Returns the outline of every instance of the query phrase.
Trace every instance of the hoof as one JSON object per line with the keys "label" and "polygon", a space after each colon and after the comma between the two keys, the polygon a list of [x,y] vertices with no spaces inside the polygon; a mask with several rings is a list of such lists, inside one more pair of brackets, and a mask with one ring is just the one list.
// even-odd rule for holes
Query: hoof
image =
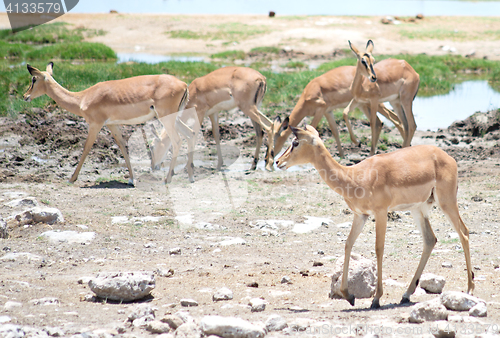
{"label": "hoof", "polygon": [[130,186],[134,187],[135,186],[134,183],[133,179],[129,179],[127,185]]}
{"label": "hoof", "polygon": [[373,309],[377,309],[380,308],[379,300],[378,299],[374,299],[372,302],[371,307],[369,308]]}
{"label": "hoof", "polygon": [[406,304],[410,303],[410,299],[405,297],[402,297],[401,302],[400,300],[400,304]]}
{"label": "hoof", "polygon": [[350,306],[354,306],[355,304],[355,299],[354,295],[349,295],[349,296],[346,300],[352,305]]}

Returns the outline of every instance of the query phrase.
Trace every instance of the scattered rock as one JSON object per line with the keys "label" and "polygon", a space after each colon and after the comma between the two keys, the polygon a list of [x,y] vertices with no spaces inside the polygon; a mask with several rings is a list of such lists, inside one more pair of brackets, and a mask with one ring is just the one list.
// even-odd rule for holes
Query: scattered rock
{"label": "scattered rock", "polygon": [[178,327],[176,331],[175,332],[175,337],[178,338],[200,338],[202,334],[199,327],[193,322],[187,322]]}
{"label": "scattered rock", "polygon": [[442,291],[446,282],[444,277],[440,276],[431,273],[421,274],[420,282],[419,283],[421,288],[425,290],[429,293],[440,294]]}
{"label": "scattered rock", "polygon": [[189,312],[182,311],[178,311],[178,312],[174,314],[176,316],[180,318],[184,323],[193,322],[194,322],[194,318],[189,314]]}
{"label": "scattered rock", "polygon": [[148,315],[135,319],[132,323],[133,327],[140,328],[146,328],[148,324],[149,323],[155,320],[155,319],[154,315]]}
{"label": "scattered rock", "polygon": [[157,308],[150,306],[152,305],[146,304],[140,304],[128,315],[127,320],[127,321],[132,322],[136,320],[137,319],[147,316],[151,316],[154,318]]}
{"label": "scattered rock", "polygon": [[159,268],[154,272],[160,277],[172,277],[174,274],[174,270],[172,269],[164,270]]}
{"label": "scattered rock", "polygon": [[304,331],[313,324],[315,323],[315,320],[307,318],[297,318],[293,320],[293,321],[289,323],[289,327],[291,331],[296,333],[298,332],[302,332]]}
{"label": "scattered rock", "polygon": [[442,262],[442,264],[441,264],[443,268],[452,268],[453,266],[451,262]]}
{"label": "scattered rock", "polygon": [[418,303],[414,305],[411,309],[409,317],[409,322],[414,323],[421,323],[427,321],[432,321],[447,320],[448,316],[448,312],[445,306],[441,303],[439,298],[436,298],[429,301]]}
{"label": "scattered rock", "polygon": [[235,237],[237,238],[228,238],[225,240],[218,243],[221,246],[238,245],[245,245],[246,243],[247,242],[243,239],[239,237]]}
{"label": "scattered rock", "polygon": [[63,337],[65,334],[63,330],[61,328],[57,327],[44,327],[44,331],[47,332],[48,335],[52,337]]}
{"label": "scattered rock", "polygon": [[19,225],[24,225],[28,224],[41,223],[48,224],[52,225],[56,223],[64,223],[64,219],[62,214],[59,210],[55,208],[43,207],[35,207],[13,216],[14,221]]}
{"label": "scattered rock", "polygon": [[173,248],[169,250],[169,254],[172,255],[180,255],[181,253],[181,248],[177,247],[175,248]]}
{"label": "scattered rock", "polygon": [[260,285],[256,282],[249,282],[251,283],[247,283],[247,287],[249,287],[258,288],[259,286]]}
{"label": "scattered rock", "polygon": [[0,219],[0,239],[7,239],[9,237],[7,223],[2,219]]}
{"label": "scattered rock", "polygon": [[160,321],[169,325],[172,330],[175,330],[185,322],[179,317],[175,315],[167,315],[160,319]]}
{"label": "scattered rock", "polygon": [[164,323],[158,320],[154,320],[148,322],[145,327],[146,330],[152,333],[159,334],[166,333],[170,332],[170,328],[169,324]]}
{"label": "scattered rock", "polygon": [[324,265],[322,262],[318,261],[314,261],[313,263],[313,267],[322,266]]}
{"label": "scattered rock", "polygon": [[213,298],[212,296],[213,301],[218,301],[229,300],[233,299],[233,293],[230,289],[226,287],[222,287],[214,293]]}
{"label": "scattered rock", "polygon": [[267,332],[280,331],[284,329],[288,326],[286,320],[282,317],[278,315],[272,315],[266,320],[265,325]]}
{"label": "scattered rock", "polygon": [[14,262],[21,259],[25,259],[28,261],[41,261],[42,257],[30,253],[22,252],[20,253],[9,253],[1,257],[0,256],[0,261],[7,261]]}
{"label": "scattered rock", "polygon": [[258,298],[252,298],[254,299],[250,299],[249,304],[251,308],[251,312],[260,312],[264,311],[266,306],[266,302],[264,299]]}
{"label": "scattered rock", "polygon": [[52,305],[58,305],[59,303],[59,299],[54,297],[46,297],[44,298],[31,300],[29,303],[33,305],[39,305],[43,306]]}
{"label": "scattered rock", "polygon": [[64,243],[75,244],[73,243],[82,244],[89,243],[95,238],[96,234],[95,232],[85,232],[81,233],[74,231],[67,231],[51,230],[41,234],[40,236],[45,238],[49,240],[49,242],[54,243]]}
{"label": "scattered rock", "polygon": [[205,335],[216,335],[225,338],[261,338],[265,336],[264,328],[253,324],[243,319],[232,317],[210,316],[204,316],[200,323],[200,328]]}
{"label": "scattered rock", "polygon": [[480,303],[485,303],[484,301],[478,298],[462,292],[453,291],[449,291],[441,294],[440,298],[442,303],[447,309],[457,311],[468,311],[475,306]]}
{"label": "scattered rock", "polygon": [[[356,298],[369,298],[373,296],[376,290],[376,283],[377,279],[376,274],[376,265],[374,261],[364,258],[358,254],[352,253],[350,260],[348,278],[348,287],[349,293],[353,294]],[[343,272],[344,258],[343,256],[337,260],[332,277],[330,298],[343,298],[340,288]]]}
{"label": "scattered rock", "polygon": [[474,306],[469,310],[469,315],[473,317],[486,317],[487,315],[487,307],[485,303],[484,302],[480,302]]}
{"label": "scattered rock", "polygon": [[284,284],[292,284],[292,281],[290,277],[288,276],[283,276],[281,280],[281,283]]}
{"label": "scattered rock", "polygon": [[31,208],[39,206],[38,201],[33,197],[23,197],[25,198],[16,199],[4,204],[6,206],[13,208]]}
{"label": "scattered rock", "polygon": [[100,273],[93,279],[89,281],[89,287],[96,295],[101,298],[127,302],[137,300],[148,296],[155,287],[155,278],[153,272],[106,272],[104,273]]}
{"label": "scattered rock", "polygon": [[181,299],[180,302],[181,306],[188,307],[194,307],[199,305],[198,302],[192,299]]}

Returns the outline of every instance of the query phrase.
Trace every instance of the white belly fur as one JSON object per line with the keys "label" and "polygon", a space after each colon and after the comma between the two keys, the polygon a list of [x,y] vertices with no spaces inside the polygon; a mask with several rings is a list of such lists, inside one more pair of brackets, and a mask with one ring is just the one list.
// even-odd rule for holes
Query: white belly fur
{"label": "white belly fur", "polygon": [[153,111],[145,115],[144,115],[128,120],[107,120],[105,124],[106,125],[113,125],[117,124],[124,125],[128,125],[141,124],[146,122],[150,120],[155,117],[155,112]]}
{"label": "white belly fur", "polygon": [[231,99],[226,101],[222,101],[215,105],[206,112],[205,116],[208,116],[219,112],[223,110],[230,110],[237,107],[237,105],[233,97]]}

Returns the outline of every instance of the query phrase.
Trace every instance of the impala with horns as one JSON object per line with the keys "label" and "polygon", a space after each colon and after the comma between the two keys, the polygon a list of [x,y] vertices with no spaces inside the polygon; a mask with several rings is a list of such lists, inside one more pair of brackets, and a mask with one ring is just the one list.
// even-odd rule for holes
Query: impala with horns
{"label": "impala with horns", "polygon": [[377,270],[377,289],[371,307],[377,309],[380,305],[379,300],[383,294],[382,277],[382,264],[387,224],[387,212],[397,210],[410,210],[421,232],[423,239],[423,251],[415,274],[407,290],[402,297],[401,303],[408,303],[418,284],[420,277],[437,241],[429,221],[429,212],[434,204],[438,204],[459,235],[465,258],[468,282],[467,292],[471,293],[474,288],[474,275],[471,264],[469,241],[469,230],[460,217],[457,200],[457,165],[454,159],[435,146],[422,145],[401,149],[390,153],[373,156],[353,166],[343,166],[336,162],[325,147],[316,130],[310,126],[303,128],[291,128],[295,136],[291,145],[276,162],[279,169],[287,169],[295,165],[310,163],[314,165],[319,174],[329,187],[342,196],[354,215],[351,230],[345,244],[345,260],[340,289],[345,299],[353,306],[356,298],[348,292],[348,275],[351,250],[367,219],[371,214],[375,219]]}
{"label": "impala with horns", "polygon": [[[356,72],[351,87],[351,91],[353,98],[346,108],[344,109],[343,116],[349,131],[352,142],[358,145],[358,142],[349,121],[348,115],[354,108],[360,104],[367,104],[369,111],[376,111],[379,103],[388,101],[391,105],[402,123],[404,131],[403,139],[403,147],[407,147],[411,145],[411,141],[415,132],[416,128],[412,105],[418,91],[420,80],[418,73],[404,60],[389,59],[383,60],[374,65],[374,59],[371,54],[375,45],[370,39],[367,44],[365,52],[361,52],[349,42],[349,46],[357,58]],[[376,145],[380,135],[382,125],[375,114],[370,114],[370,124],[372,136],[371,155],[375,153]]]}
{"label": "impala with horns", "polygon": [[[291,114],[283,122],[278,118],[273,123],[274,144],[269,146],[272,146],[275,154],[279,154],[285,142],[292,132],[289,126],[297,127],[304,118],[310,116],[314,116],[310,126],[316,128],[322,117],[325,116],[330,126],[333,135],[336,141],[338,152],[340,157],[344,156],[337,126],[332,110],[346,107],[353,98],[350,89],[357,68],[353,66],[341,66],[333,69],[311,80],[305,88]],[[401,122],[395,113],[380,103],[378,106],[378,111],[392,122],[404,138],[404,131],[401,126]],[[370,120],[370,111],[368,105],[360,103],[356,105]]]}
{"label": "impala with horns", "polygon": [[[222,110],[230,110],[238,108],[251,119],[256,132],[257,141],[253,164],[250,170],[255,170],[258,162],[263,136],[263,130],[267,132],[269,139],[273,139],[272,130],[272,122],[259,111],[266,89],[266,78],[257,71],[250,68],[240,67],[225,67],[214,71],[202,77],[195,79],[189,86],[189,101],[186,106],[186,110],[193,108],[197,111],[198,127],[193,129],[196,135],[204,118],[208,115],[212,124],[212,130],[216,143],[218,158],[217,170],[220,170],[223,164],[223,159],[221,151],[218,118],[218,113]],[[153,166],[158,167],[165,159],[169,144],[165,140],[166,135],[163,130],[161,133],[156,132],[156,139],[152,145],[152,152]],[[270,153],[272,149],[268,147],[266,154],[266,170],[273,171],[274,153]],[[191,155],[186,166],[189,168],[193,166]]]}
{"label": "impala with horns", "polygon": [[[188,100],[187,84],[170,75],[147,75],[98,83],[80,92],[71,92],[64,88],[53,79],[53,65],[51,61],[47,66],[46,71],[41,71],[27,64],[27,68],[32,77],[30,86],[24,96],[24,100],[28,102],[45,94],[51,98],[62,108],[76,115],[83,117],[89,125],[89,129],[82,156],[69,182],[73,183],[77,178],[85,159],[103,126],[107,126],[123,154],[129,173],[129,184],[134,185],[134,177],[125,142],[117,125],[127,124],[131,125],[144,123],[154,117],[160,118],[171,114],[175,114],[185,106]],[[169,136],[173,141],[173,159],[171,165],[171,172],[180,148],[180,137],[176,129],[171,126],[165,126]],[[192,137],[192,131],[185,129],[179,130],[188,137]],[[192,171],[189,178],[192,179]]]}

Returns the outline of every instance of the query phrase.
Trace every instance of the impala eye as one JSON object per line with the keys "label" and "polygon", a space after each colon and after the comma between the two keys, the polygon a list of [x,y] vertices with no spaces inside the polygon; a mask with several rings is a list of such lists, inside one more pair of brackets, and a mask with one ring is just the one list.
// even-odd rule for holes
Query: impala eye
{"label": "impala eye", "polygon": [[367,62],[363,59],[362,58],[361,62],[366,68],[367,66]]}

